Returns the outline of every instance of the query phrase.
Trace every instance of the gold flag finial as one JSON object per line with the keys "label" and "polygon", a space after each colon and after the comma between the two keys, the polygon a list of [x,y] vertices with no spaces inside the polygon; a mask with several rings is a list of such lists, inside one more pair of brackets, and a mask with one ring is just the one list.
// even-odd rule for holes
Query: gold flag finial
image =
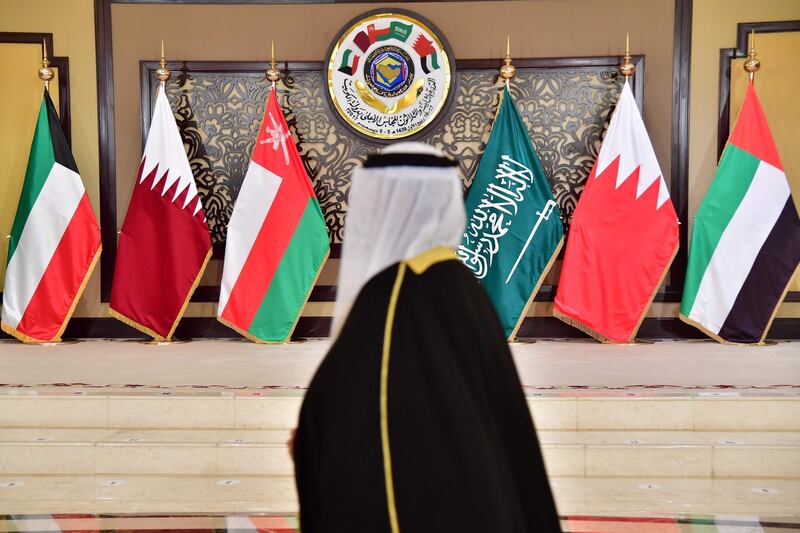
{"label": "gold flag finial", "polygon": [[274,39],[271,43],[271,53],[270,66],[266,73],[266,77],[271,82],[273,89],[277,83],[281,77],[281,72],[278,68],[275,60],[274,45]]}
{"label": "gold flag finial", "polygon": [[507,36],[506,56],[504,60],[504,65],[501,66],[499,70],[500,76],[505,82],[507,86],[510,84],[510,80],[514,78],[516,73],[516,67],[512,64],[512,60],[510,54],[510,36]]}
{"label": "gold flag finial", "polygon": [[44,83],[45,88],[49,90],[49,84],[50,80],[54,77],[54,72],[52,68],[50,68],[50,62],[48,58],[47,47],[46,40],[43,39],[43,55],[41,63],[41,66],[38,71],[38,76]]}
{"label": "gold flag finial", "polygon": [[749,80],[753,83],[755,74],[760,68],[760,61],[757,56],[755,49],[755,35],[753,29],[750,36],[750,46],[746,61],[744,63],[744,70],[748,72]]}
{"label": "gold flag finial", "polygon": [[158,81],[164,83],[171,78],[171,71],[167,67],[167,62],[165,58],[164,47],[164,41],[162,37],[161,44],[161,48],[160,67],[156,71],[156,77]]}
{"label": "gold flag finial", "polygon": [[629,37],[629,33],[626,32],[626,50],[625,54],[623,58],[623,63],[619,66],[620,71],[625,78],[626,82],[628,78],[634,74],[635,70],[635,66],[632,62],[632,57],[630,53]]}

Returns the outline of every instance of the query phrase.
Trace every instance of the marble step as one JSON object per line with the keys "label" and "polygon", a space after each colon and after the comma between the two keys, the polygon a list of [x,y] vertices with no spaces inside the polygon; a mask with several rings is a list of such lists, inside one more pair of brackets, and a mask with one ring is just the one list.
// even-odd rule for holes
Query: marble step
{"label": "marble step", "polygon": [[[227,429],[288,429],[295,426],[303,392],[296,390],[271,392],[233,391],[200,394],[169,391],[133,393],[105,393],[91,389],[63,394],[39,394],[32,390],[0,389],[0,428],[76,428]],[[538,430],[571,431],[598,430],[721,431],[800,431],[800,391],[777,394],[756,391],[749,393],[709,391],[685,392],[671,396],[662,394],[648,396],[621,391],[577,392],[567,390],[528,394],[528,401]]]}
{"label": "marble step", "polygon": [[[45,475],[49,474],[187,476],[241,475],[291,476],[294,469],[286,447],[288,430],[182,430],[34,429],[0,429],[0,475]],[[757,478],[800,479],[800,432],[605,431],[540,431],[539,436],[550,476],[714,478]]]}
{"label": "marble step", "polygon": [[[154,476],[50,475],[46,476],[0,475],[0,514],[111,513],[205,513],[260,512],[291,513],[297,510],[293,479],[287,476]],[[648,478],[608,478],[558,477],[550,481],[561,515],[655,516],[660,515],[746,515],[800,518],[800,481],[769,479]]]}

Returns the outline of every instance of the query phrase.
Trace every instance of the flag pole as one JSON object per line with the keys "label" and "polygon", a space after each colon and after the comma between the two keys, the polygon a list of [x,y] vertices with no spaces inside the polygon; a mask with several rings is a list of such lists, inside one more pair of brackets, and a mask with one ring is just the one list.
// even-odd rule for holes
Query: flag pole
{"label": "flag pole", "polygon": [[54,72],[52,68],[50,68],[50,62],[48,58],[46,40],[43,39],[43,55],[41,63],[41,68],[39,68],[38,73],[39,78],[44,82],[44,86],[46,90],[49,90],[49,84],[50,80],[54,77]]}
{"label": "flag pole", "polygon": [[506,87],[509,88],[510,86],[510,80],[514,78],[516,74],[516,67],[512,64],[512,60],[510,54],[510,36],[507,36],[506,55],[504,61],[505,64],[501,66],[499,70],[500,76],[505,82]]}
{"label": "flag pole", "polygon": [[276,84],[280,79],[281,77],[281,71],[277,67],[275,59],[274,46],[274,39],[271,43],[271,53],[270,66],[266,73],[266,77],[271,83],[271,88],[275,90]]}
{"label": "flag pole", "polygon": [[744,69],[748,74],[750,82],[754,84],[754,78],[755,74],[760,68],[760,61],[757,57],[755,49],[755,35],[753,29],[750,36],[750,45],[747,59],[744,64]]}
{"label": "flag pole", "polygon": [[160,67],[156,71],[156,77],[159,82],[159,87],[165,91],[165,83],[170,79],[171,75],[171,71],[167,67],[167,63],[165,58],[164,47],[164,42],[162,37],[161,44],[161,48]]}
{"label": "flag pole", "polygon": [[625,54],[623,58],[623,62],[619,67],[621,74],[625,77],[625,82],[627,85],[629,77],[635,73],[635,64],[631,61],[632,57],[630,53],[629,37],[629,33],[626,32],[626,50]]}

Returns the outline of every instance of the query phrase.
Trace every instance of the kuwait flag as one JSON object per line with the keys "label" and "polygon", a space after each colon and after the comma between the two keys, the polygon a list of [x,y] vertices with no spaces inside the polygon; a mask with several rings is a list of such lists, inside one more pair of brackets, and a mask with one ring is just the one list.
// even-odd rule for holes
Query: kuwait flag
{"label": "kuwait flag", "polygon": [[3,296],[2,330],[25,342],[58,342],[99,257],[101,249],[99,227],[47,89],[45,89],[31,148],[24,182],[10,237],[7,267]]}
{"label": "kuwait flag", "polygon": [[243,182],[229,223],[218,313],[221,322],[255,342],[284,342],[289,340],[304,304],[329,253],[329,240],[323,215],[311,184],[277,101],[274,87],[269,94],[265,112],[247,173]]}
{"label": "kuwait flag", "polygon": [[555,316],[604,342],[632,342],[644,316],[678,249],[678,220],[647,132],[629,85],[626,81],[595,164],[590,174],[573,216],[554,307]]}
{"label": "kuwait flag", "polygon": [[785,295],[790,281],[800,262],[800,219],[768,124],[751,81],[747,89],[744,101],[712,182],[695,218],[690,246],[687,271],[680,313],[680,319],[697,327],[718,341],[754,344],[763,342],[778,307]]}
{"label": "kuwait flag", "polygon": [[182,141],[162,83],[158,90],[153,118],[132,196],[120,234],[109,311],[111,315],[160,341],[171,339],[178,322],[211,256],[211,240],[204,212]]}

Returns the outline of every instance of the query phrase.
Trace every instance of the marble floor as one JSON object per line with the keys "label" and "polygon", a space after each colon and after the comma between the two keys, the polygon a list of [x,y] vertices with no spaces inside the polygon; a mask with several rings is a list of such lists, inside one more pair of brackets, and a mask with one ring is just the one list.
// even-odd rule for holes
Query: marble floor
{"label": "marble floor", "polygon": [[[156,345],[130,341],[88,341],[50,346],[31,346],[0,340],[0,533],[8,531],[217,531],[293,533],[298,530],[292,470],[283,445],[289,428],[293,427],[304,390],[329,345],[324,339],[270,347],[241,341],[212,340]],[[512,345],[512,351],[540,437],[565,533],[750,533],[800,531],[800,343],[784,342],[762,347],[723,346],[711,341],[654,342],[622,346],[601,345],[591,341],[542,341]],[[358,509],[354,509],[352,531],[357,531]]]}
{"label": "marble floor", "polygon": [[[108,475],[0,475],[0,514],[21,515],[64,513],[142,514],[223,513],[294,513],[298,509],[294,494],[294,482],[291,476],[256,476],[239,474],[194,476],[176,475]],[[784,479],[723,479],[638,477],[618,478],[609,477],[559,476],[549,480],[561,515],[573,516],[684,517],[688,516],[765,517],[771,520],[800,524],[800,481]]]}
{"label": "marble floor", "polygon": [[[248,515],[217,515],[209,514],[172,516],[168,515],[142,516],[120,515],[64,514],[60,515],[28,515],[0,516],[0,532],[64,532],[69,531],[115,533],[142,531],[153,532],[182,531],[196,533],[292,533],[299,532],[298,519],[293,515],[268,514]],[[740,517],[721,515],[687,515],[678,517],[638,517],[562,516],[561,526],[564,533],[784,533],[800,531],[800,524],[780,518],[764,518],[756,516]],[[352,531],[358,531],[358,514],[356,510],[353,514]]]}
{"label": "marble floor", "polygon": [[[136,341],[119,341],[93,340],[51,346],[23,345],[14,341],[0,341],[0,385],[84,384],[105,385],[262,387],[266,386],[305,387],[329,345],[328,340],[313,340],[282,345],[258,345],[247,341],[203,340],[165,345],[144,344]],[[766,387],[778,385],[800,385],[800,342],[785,342],[759,347],[721,345],[713,341],[665,341],[628,345],[603,345],[590,340],[541,340],[534,343],[513,343],[512,350],[524,386],[550,388],[567,386],[620,387],[637,385]]]}

